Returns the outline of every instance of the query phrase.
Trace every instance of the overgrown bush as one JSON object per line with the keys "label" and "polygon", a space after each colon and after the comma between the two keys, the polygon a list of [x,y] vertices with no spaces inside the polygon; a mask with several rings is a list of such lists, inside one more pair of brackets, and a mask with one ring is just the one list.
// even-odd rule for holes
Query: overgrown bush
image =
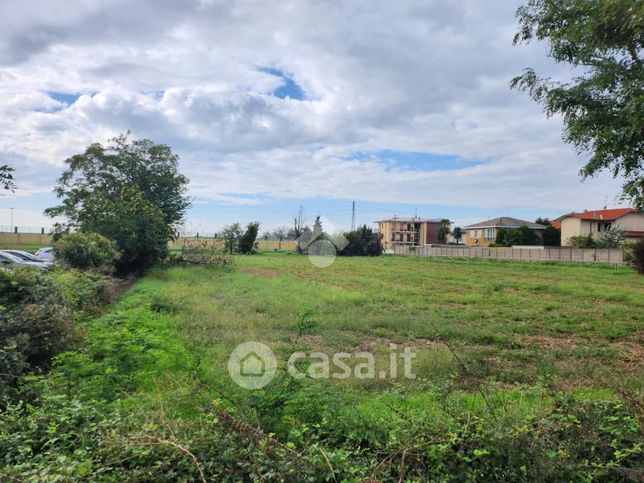
{"label": "overgrown bush", "polygon": [[595,241],[592,236],[593,235],[587,234],[589,235],[582,235],[570,237],[568,241],[569,245],[574,248],[595,248],[597,245]]}
{"label": "overgrown bush", "polygon": [[54,249],[56,257],[60,262],[70,267],[83,270],[92,269],[98,270],[105,273],[109,273],[113,272],[115,264],[120,259],[120,253],[115,243],[103,236],[97,233],[91,233],[75,232],[62,235],[54,244]]}
{"label": "overgrown bush", "polygon": [[338,251],[340,256],[378,256],[382,254],[383,250],[380,240],[379,234],[374,232],[372,229],[365,225],[352,232],[343,233],[347,243],[342,250]]}
{"label": "overgrown bush", "polygon": [[543,237],[543,244],[546,246],[561,246],[561,230],[555,227],[550,224],[548,224],[544,230]]}
{"label": "overgrown bush", "polygon": [[515,245],[541,245],[542,241],[536,233],[526,225],[524,225],[517,228],[501,228],[498,232],[495,241],[495,246],[509,247]]}
{"label": "overgrown bush", "polygon": [[70,348],[78,340],[75,322],[84,315],[94,313],[107,298],[105,277],[74,271],[63,273],[46,273],[30,268],[21,268],[10,271],[0,271],[0,378],[0,400],[4,397],[9,396],[21,376],[47,369],[53,356]]}
{"label": "overgrown bush", "polygon": [[631,251],[629,257],[630,264],[635,268],[638,273],[644,275],[644,239],[640,239],[634,246]]}

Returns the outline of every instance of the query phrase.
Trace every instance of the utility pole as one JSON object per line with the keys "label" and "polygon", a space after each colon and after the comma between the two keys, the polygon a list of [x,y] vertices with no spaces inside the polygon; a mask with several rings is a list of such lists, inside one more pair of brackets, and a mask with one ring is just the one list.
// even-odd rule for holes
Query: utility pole
{"label": "utility pole", "polygon": [[355,231],[355,201],[353,201],[352,204],[352,218],[351,227],[351,231]]}

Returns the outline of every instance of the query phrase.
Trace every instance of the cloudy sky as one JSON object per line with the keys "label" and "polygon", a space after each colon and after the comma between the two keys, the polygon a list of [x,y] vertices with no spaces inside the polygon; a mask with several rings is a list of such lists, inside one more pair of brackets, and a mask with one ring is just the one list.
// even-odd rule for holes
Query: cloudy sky
{"label": "cloudy sky", "polygon": [[510,79],[528,65],[545,75],[565,80],[572,72],[547,60],[547,45],[511,46],[517,24],[514,14],[521,2],[469,0],[364,1],[298,0],[265,1],[197,0],[0,0],[0,163],[15,166],[19,189],[15,195],[0,197],[0,225],[10,225],[10,207],[14,208],[15,226],[50,226],[41,210],[56,203],[51,191],[67,157],[124,131],[170,145],[181,156],[181,169],[191,180],[190,193],[195,199],[186,224],[191,231],[212,231],[230,222],[260,220],[266,229],[289,223],[300,204],[309,220],[319,213],[341,228],[350,226],[352,201],[356,200],[358,224],[395,214],[448,217],[461,225],[502,214],[530,219],[540,215],[554,217],[567,211],[615,205],[620,183],[605,176],[582,183],[577,173],[586,158],[561,141],[561,119],[548,119],[525,94],[509,90]]}

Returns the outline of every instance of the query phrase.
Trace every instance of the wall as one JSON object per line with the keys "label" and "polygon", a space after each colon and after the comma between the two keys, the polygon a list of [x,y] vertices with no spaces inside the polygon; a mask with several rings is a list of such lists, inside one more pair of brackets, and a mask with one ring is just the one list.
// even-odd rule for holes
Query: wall
{"label": "wall", "polygon": [[52,241],[50,235],[35,233],[20,233],[0,232],[0,248],[9,246],[28,245],[50,246]]}
{"label": "wall", "polygon": [[613,227],[617,227],[625,231],[644,231],[644,213],[631,213],[617,220],[613,223]]}
{"label": "wall", "polygon": [[569,217],[565,218],[561,221],[561,245],[565,247],[570,245],[569,239],[574,236],[579,236],[581,231],[581,220],[573,217]]}
{"label": "wall", "polygon": [[394,254],[403,256],[481,258],[511,260],[562,262],[595,263],[607,263],[620,265],[624,263],[624,251],[620,249],[578,249],[554,247],[514,248],[459,247],[414,247],[394,246]]}

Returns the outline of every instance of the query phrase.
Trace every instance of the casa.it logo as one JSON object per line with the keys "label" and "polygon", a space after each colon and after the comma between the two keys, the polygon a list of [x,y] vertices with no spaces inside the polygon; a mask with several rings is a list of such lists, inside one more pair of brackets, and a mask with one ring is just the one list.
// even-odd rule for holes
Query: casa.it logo
{"label": "casa.it logo", "polygon": [[297,239],[297,246],[302,253],[307,253],[310,262],[315,266],[319,268],[326,268],[333,264],[338,253],[344,249],[349,243],[346,238],[329,220],[324,217],[318,217],[315,222],[312,229],[307,229]]}
{"label": "casa.it logo", "polygon": [[264,344],[257,342],[245,342],[236,347],[229,357],[228,364],[228,370],[231,377],[235,383],[244,388],[249,389],[259,389],[264,387],[272,381],[275,376],[277,369],[277,362],[274,354],[270,348]]}

